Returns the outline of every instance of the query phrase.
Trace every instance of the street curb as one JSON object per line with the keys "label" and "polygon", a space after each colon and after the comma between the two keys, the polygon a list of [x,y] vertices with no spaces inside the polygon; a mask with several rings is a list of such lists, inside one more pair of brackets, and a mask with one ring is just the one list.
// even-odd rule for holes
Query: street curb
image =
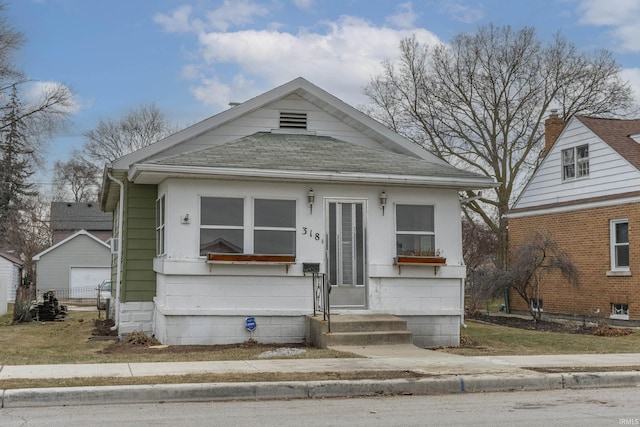
{"label": "street curb", "polygon": [[640,372],[594,372],[590,373],[563,373],[510,376],[488,375],[455,376],[443,378],[399,379],[383,380],[340,380],[336,381],[229,383],[164,384],[150,385],[83,387],[64,387],[33,389],[16,389],[2,390],[2,408],[89,405],[194,401],[284,399],[358,397],[392,395],[433,395],[465,393],[517,391],[534,391],[558,389],[623,387],[640,386]]}

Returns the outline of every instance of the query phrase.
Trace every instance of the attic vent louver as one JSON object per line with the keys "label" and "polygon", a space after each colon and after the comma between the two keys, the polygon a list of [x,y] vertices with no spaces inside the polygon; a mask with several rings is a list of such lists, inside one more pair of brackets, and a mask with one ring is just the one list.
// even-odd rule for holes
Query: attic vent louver
{"label": "attic vent louver", "polygon": [[280,112],[280,128],[299,129],[307,129],[307,113],[284,112]]}

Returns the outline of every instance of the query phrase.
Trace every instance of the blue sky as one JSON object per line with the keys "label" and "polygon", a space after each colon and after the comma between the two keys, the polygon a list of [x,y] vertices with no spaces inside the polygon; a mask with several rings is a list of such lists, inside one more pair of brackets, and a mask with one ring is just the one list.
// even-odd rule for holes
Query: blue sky
{"label": "blue sky", "polygon": [[640,0],[418,0],[406,2],[365,0],[5,0],[7,21],[27,36],[27,44],[17,55],[17,63],[34,82],[62,82],[73,89],[77,106],[70,126],[49,144],[50,159],[67,160],[70,149],[82,146],[82,133],[94,128],[100,119],[116,119],[137,106],[155,102],[175,124],[187,126],[224,110],[229,102],[242,102],[300,75],[354,106],[366,103],[362,89],[379,70],[381,60],[397,57],[399,40],[414,34],[425,42],[446,42],[455,34],[474,31],[480,25],[491,23],[515,27],[534,26],[541,40],[548,40],[558,30],[581,50],[609,49],[623,68],[623,76],[630,81],[640,98]]}

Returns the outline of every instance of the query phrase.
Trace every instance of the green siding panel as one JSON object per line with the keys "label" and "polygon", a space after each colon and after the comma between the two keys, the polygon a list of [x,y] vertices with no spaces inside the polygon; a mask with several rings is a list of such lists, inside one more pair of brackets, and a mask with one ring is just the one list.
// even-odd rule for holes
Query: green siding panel
{"label": "green siding panel", "polygon": [[155,201],[157,197],[157,187],[153,185],[139,185],[126,182],[125,187],[124,237],[122,246],[123,254],[123,267],[121,297],[121,302],[146,301],[152,301],[156,291],[156,275],[153,270],[153,259],[155,255]]}

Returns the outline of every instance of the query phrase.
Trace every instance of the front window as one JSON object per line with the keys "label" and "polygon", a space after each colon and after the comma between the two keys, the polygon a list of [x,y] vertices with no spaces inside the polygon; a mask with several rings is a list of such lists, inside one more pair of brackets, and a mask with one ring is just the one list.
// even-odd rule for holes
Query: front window
{"label": "front window", "polygon": [[562,150],[562,168],[563,180],[585,177],[589,175],[589,150],[588,145],[584,145],[576,147],[568,149]]}
{"label": "front window", "polygon": [[201,223],[200,232],[200,255],[203,256],[209,253],[244,253],[244,200],[240,198],[212,197],[205,197],[201,199],[201,208],[200,219]]}
{"label": "front window", "polygon": [[396,241],[397,255],[414,256],[424,256],[435,255],[436,251],[435,244],[434,219],[434,206],[430,205],[408,205],[398,204],[396,207]]}
{"label": "front window", "polygon": [[629,320],[629,308],[628,304],[618,303],[612,303],[611,306],[611,314],[610,318],[615,319]]}
{"label": "front window", "polygon": [[619,219],[617,220],[612,220],[610,233],[611,243],[611,270],[629,270],[630,264],[629,250],[628,221],[627,219]]}
{"label": "front window", "polygon": [[159,256],[165,254],[165,196],[163,195],[158,199],[156,201],[156,255]]}
{"label": "front window", "polygon": [[[205,256],[210,253],[262,254],[285,255],[295,255],[296,245],[296,204],[294,200],[251,199],[219,197],[203,197],[201,200],[200,255]],[[245,204],[247,217],[245,222]]]}
{"label": "front window", "polygon": [[296,225],[295,217],[296,213],[295,201],[291,200],[276,200],[256,199],[254,202],[254,253],[261,254],[270,254],[295,255]]}

